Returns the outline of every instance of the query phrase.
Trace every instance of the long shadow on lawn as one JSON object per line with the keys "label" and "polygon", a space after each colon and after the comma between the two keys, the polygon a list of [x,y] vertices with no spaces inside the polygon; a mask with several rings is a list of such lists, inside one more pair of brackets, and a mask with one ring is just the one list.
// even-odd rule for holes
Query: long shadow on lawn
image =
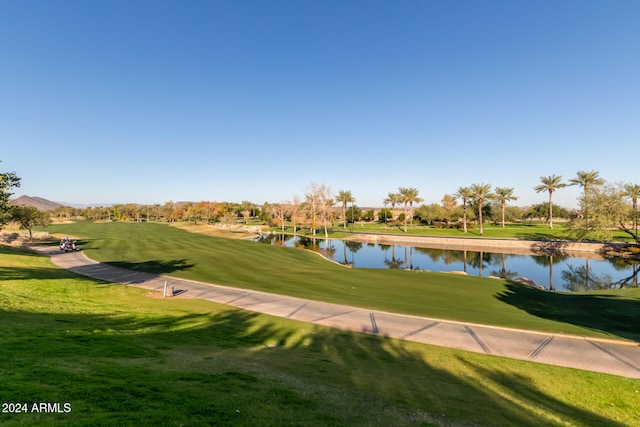
{"label": "long shadow on lawn", "polygon": [[[448,426],[450,422],[517,426],[547,424],[550,420],[526,410],[529,401],[561,416],[566,423],[580,425],[622,425],[599,415],[573,407],[541,392],[527,379],[504,370],[482,366],[474,355],[463,361],[480,375],[456,376],[438,366],[437,360],[443,357],[439,349],[419,351],[417,346],[379,337],[330,329],[291,321],[275,320],[253,313],[232,309],[211,314],[168,315],[164,316],[97,315],[0,311],[0,324],[13,333],[0,350],[0,357],[6,362],[0,372],[11,367],[10,375],[22,377],[22,382],[8,381],[8,389],[0,393],[0,397],[24,396],[23,389],[42,390],[43,396],[33,395],[32,399],[46,399],[45,391],[52,381],[57,389],[66,390],[65,400],[83,402],[86,410],[72,414],[90,422],[92,411],[107,412],[129,423],[140,421],[149,426],[171,413],[171,418],[189,424],[218,421],[219,414],[235,407],[244,418],[242,425],[266,425],[270,420],[249,418],[254,414],[277,413],[278,424],[298,424],[302,416],[310,425],[330,421],[333,425],[401,425],[425,423]],[[161,402],[160,418],[139,420],[135,409],[129,414],[122,413],[142,396],[153,396],[141,405]],[[227,394],[230,378],[241,380],[251,379],[250,384],[238,384],[237,392]],[[341,396],[359,400],[359,412],[351,413],[349,403],[340,401]],[[161,394],[179,393],[179,399],[162,400]],[[175,364],[174,353],[189,361]],[[80,371],[68,367],[79,362],[84,365]],[[45,365],[35,377],[33,366]],[[191,382],[189,389],[182,387],[186,378]],[[492,393],[493,386],[508,392]],[[87,383],[92,383],[90,394],[86,393]],[[472,400],[462,400],[461,396],[473,396]],[[232,396],[230,404],[221,397]],[[28,424],[27,414],[19,419]],[[298,329],[308,329],[308,333],[299,333]],[[335,398],[320,397],[327,393]]]}
{"label": "long shadow on lawn", "polygon": [[125,269],[151,273],[160,275],[167,274],[178,271],[183,271],[194,267],[195,263],[190,263],[185,259],[181,259],[179,260],[152,260],[140,262],[123,262],[125,261],[108,262],[108,264]]}
{"label": "long shadow on lawn", "polygon": [[21,280],[34,280],[32,279],[44,280],[77,277],[70,272],[56,267],[46,268],[41,268],[33,269],[35,268],[7,267],[0,267],[0,280],[12,280],[16,281]]}
{"label": "long shadow on lawn", "polygon": [[623,299],[613,293],[607,294],[563,294],[545,291],[524,285],[512,283],[506,285],[507,290],[497,295],[499,300],[523,310],[535,316],[569,324],[573,324],[610,334],[619,337],[640,342],[640,332],[637,327],[637,321],[640,317],[640,299],[635,300]]}

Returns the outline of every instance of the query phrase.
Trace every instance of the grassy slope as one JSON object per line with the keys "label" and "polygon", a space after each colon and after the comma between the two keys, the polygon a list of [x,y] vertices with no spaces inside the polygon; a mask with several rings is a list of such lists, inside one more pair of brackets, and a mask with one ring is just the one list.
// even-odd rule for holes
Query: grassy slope
{"label": "grassy slope", "polygon": [[520,426],[533,425],[616,426],[633,425],[640,417],[637,403],[640,382],[612,376],[505,359],[341,331],[237,310],[199,300],[146,298],[143,290],[88,279],[54,267],[48,259],[0,247],[0,343],[1,402],[70,402],[71,413],[27,414],[0,413],[0,424],[9,426],[28,425],[72,426],[223,425],[269,426],[274,425],[482,425]]}
{"label": "grassy slope", "polygon": [[545,292],[502,280],[437,273],[373,269],[348,269],[328,262],[315,254],[297,249],[259,245],[252,242],[224,239],[190,233],[161,224],[143,223],[81,223],[49,227],[54,231],[82,237],[82,248],[90,258],[128,268],[143,270],[211,283],[215,283],[394,312],[511,327],[591,336],[640,340],[640,332],[635,326],[640,315],[640,288],[583,294],[564,294]]}

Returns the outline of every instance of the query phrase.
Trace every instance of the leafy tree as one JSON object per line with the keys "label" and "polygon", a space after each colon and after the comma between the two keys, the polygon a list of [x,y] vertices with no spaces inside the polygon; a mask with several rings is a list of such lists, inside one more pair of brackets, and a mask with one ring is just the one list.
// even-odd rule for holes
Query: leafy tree
{"label": "leafy tree", "polygon": [[574,236],[581,240],[588,240],[609,241],[613,239],[612,231],[627,219],[629,214],[629,207],[625,200],[625,194],[622,184],[600,185],[589,190],[590,196],[590,216],[588,222],[585,216],[573,219],[568,225],[569,229]]}
{"label": "leafy tree", "polygon": [[619,228],[623,231],[629,234],[633,237],[636,242],[636,245],[640,246],[640,241],[638,231],[638,198],[640,198],[640,185],[636,184],[624,184],[624,191],[623,195],[628,198],[632,200],[632,217],[634,232],[628,229],[622,221],[619,225]]}
{"label": "leafy tree", "polygon": [[[533,205],[525,212],[525,217],[530,219],[534,218],[538,218],[542,222],[547,222],[549,218],[549,203],[545,202]],[[569,218],[569,212],[564,208],[560,207],[556,205],[553,205],[553,211],[552,213],[554,218]]]}
{"label": "leafy tree", "polygon": [[17,223],[20,225],[20,229],[28,230],[29,234],[29,240],[31,241],[33,237],[32,234],[32,228],[35,226],[46,226],[50,224],[50,217],[48,213],[40,210],[32,206],[23,206],[13,205],[10,210],[10,220]]}
{"label": "leafy tree", "polygon": [[550,229],[553,229],[553,202],[552,200],[553,192],[558,189],[563,188],[567,186],[567,184],[562,182],[562,177],[560,176],[551,175],[546,177],[540,176],[541,184],[533,188],[537,193],[545,191],[549,193],[549,221]]}
{"label": "leafy tree", "polygon": [[62,218],[70,218],[84,215],[83,214],[83,211],[80,209],[62,205],[56,207],[51,211],[51,215],[55,217]]}
{"label": "leafy tree", "polygon": [[391,210],[387,208],[384,208],[380,210],[378,214],[378,220],[381,222],[385,222],[388,220],[386,219],[392,218],[392,212]]}
{"label": "leafy tree", "polygon": [[362,210],[357,206],[352,204],[347,211],[346,216],[348,222],[352,224],[358,221],[362,218]]}
{"label": "leafy tree", "polygon": [[356,200],[352,194],[352,192],[347,190],[339,190],[337,198],[338,202],[342,203],[343,213],[343,228],[346,229],[347,218],[346,217],[347,204],[355,202]]}
{"label": "leafy tree", "polygon": [[249,201],[242,201],[238,209],[240,214],[241,214],[244,219],[244,223],[247,224],[249,223],[249,219],[256,216],[257,210],[257,208],[255,204]]}
{"label": "leafy tree", "polygon": [[371,209],[370,209],[366,211],[365,211],[362,216],[362,219],[366,221],[373,221],[375,218],[375,210]]}
{"label": "leafy tree", "polygon": [[582,207],[586,226],[589,227],[589,221],[588,212],[589,202],[588,198],[589,194],[589,190],[593,188],[604,184],[605,180],[599,177],[599,173],[594,170],[589,172],[580,170],[575,178],[570,179],[571,185],[578,185],[583,188],[583,192]]}
{"label": "leafy tree", "polygon": [[463,232],[467,234],[467,214],[466,210],[468,203],[472,197],[472,193],[470,187],[459,187],[454,195],[462,200],[463,214]]}
{"label": "leafy tree", "polygon": [[491,184],[483,184],[472,184],[470,188],[471,192],[471,196],[473,200],[477,203],[478,207],[478,215],[480,231],[480,235],[483,235],[483,203],[486,199],[490,199],[495,196],[491,193]]}
{"label": "leafy tree", "polygon": [[517,200],[519,198],[513,195],[514,188],[499,187],[495,187],[495,193],[501,205],[502,228],[505,228],[505,205],[507,201]]}
{"label": "leafy tree", "polygon": [[13,194],[11,190],[20,186],[20,178],[13,172],[0,173],[0,230],[4,227],[10,218],[11,212],[10,198]]}
{"label": "leafy tree", "polygon": [[403,197],[402,195],[398,193],[394,193],[390,192],[384,200],[383,202],[386,206],[386,204],[390,204],[391,206],[391,211],[392,213],[391,218],[392,220],[395,216],[395,206],[400,204],[403,203]]}
{"label": "leafy tree", "polygon": [[423,205],[416,209],[415,215],[424,223],[431,224],[436,221],[446,220],[447,214],[445,210],[442,206],[434,203],[427,205]]}

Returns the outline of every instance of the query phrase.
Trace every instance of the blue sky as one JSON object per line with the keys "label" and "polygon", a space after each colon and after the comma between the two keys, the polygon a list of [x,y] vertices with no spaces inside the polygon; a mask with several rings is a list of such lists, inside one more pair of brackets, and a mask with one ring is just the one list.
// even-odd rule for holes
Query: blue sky
{"label": "blue sky", "polygon": [[[351,190],[360,206],[381,206],[386,195],[401,186],[418,188],[426,203],[439,203],[443,195],[476,182],[514,188],[520,206],[547,201],[548,195],[533,191],[543,175],[562,175],[567,181],[580,170],[597,170],[606,181],[640,183],[637,163],[640,138],[640,8],[639,1],[479,1],[355,1],[72,1],[2,0],[0,10],[0,171],[15,171],[23,180],[16,193],[69,203],[162,203],[173,201],[279,202],[301,195],[312,182],[329,184],[334,191]],[[580,191],[574,187],[555,192],[554,203],[573,208]]]}

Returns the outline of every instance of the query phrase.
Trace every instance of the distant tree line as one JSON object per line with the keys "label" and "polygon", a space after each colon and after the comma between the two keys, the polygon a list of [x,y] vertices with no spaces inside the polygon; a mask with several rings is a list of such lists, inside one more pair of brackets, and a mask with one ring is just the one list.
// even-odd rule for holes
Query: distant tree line
{"label": "distant tree line", "polygon": [[[536,221],[547,223],[553,229],[553,219],[562,219],[568,230],[579,240],[610,240],[612,230],[623,230],[640,246],[638,201],[640,185],[628,183],[609,183],[600,177],[598,171],[579,171],[574,178],[565,183],[560,175],[542,176],[534,191],[548,193],[548,201],[525,207],[508,206],[508,203],[518,199],[512,187],[493,187],[489,184],[476,183],[458,188],[455,194],[444,194],[440,204],[419,205],[424,201],[416,187],[399,187],[397,191],[388,193],[382,201],[384,208],[362,210],[355,204],[356,199],[350,190],[341,190],[334,194],[328,185],[312,183],[305,189],[304,196],[276,203],[267,202],[260,205],[247,201],[236,203],[211,201],[189,202],[167,202],[163,205],[117,204],[110,206],[79,208],[59,206],[44,216],[34,208],[16,207],[9,203],[12,189],[20,186],[20,179],[13,173],[0,173],[0,230],[9,221],[17,222],[30,231],[33,226],[46,224],[49,216],[60,219],[83,218],[99,221],[188,221],[196,223],[265,224],[283,229],[291,228],[295,234],[299,229],[309,229],[315,235],[318,230],[325,234],[338,223],[343,229],[357,221],[376,221],[401,227],[404,232],[416,222],[437,227],[456,227],[466,233],[469,227],[477,227],[482,236],[483,226],[487,222],[504,225],[509,222]],[[572,185],[580,186],[579,209],[572,211],[553,205],[553,197],[555,192]]]}

